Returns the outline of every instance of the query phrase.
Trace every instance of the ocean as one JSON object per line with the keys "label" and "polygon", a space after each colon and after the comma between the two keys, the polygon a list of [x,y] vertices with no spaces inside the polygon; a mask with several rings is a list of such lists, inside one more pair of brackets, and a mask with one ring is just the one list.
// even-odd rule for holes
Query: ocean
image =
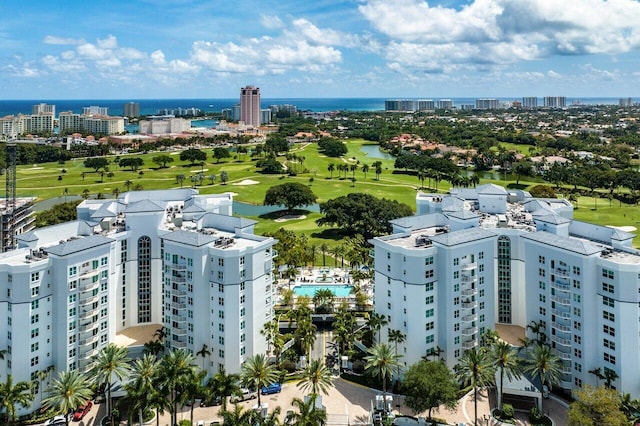
{"label": "ocean", "polygon": [[[117,116],[122,115],[124,103],[135,102],[140,104],[140,111],[142,115],[150,115],[157,114],[160,109],[187,108],[197,108],[206,112],[218,112],[239,102],[239,98],[233,99],[78,99],[56,100],[51,99],[23,100],[0,100],[0,117],[19,113],[26,114],[31,114],[32,106],[41,103],[56,105],[56,115],[64,111],[72,111],[76,113],[81,113],[83,107],[92,106],[108,107],[110,115]],[[384,110],[384,100],[392,98],[262,98],[261,103],[263,108],[273,105],[290,104],[296,106],[299,110],[317,112],[346,110],[347,111],[379,111]],[[567,98],[567,105],[571,105],[574,100],[586,105],[617,105],[620,98]],[[476,98],[451,98],[456,106],[467,104],[475,104]],[[495,98],[501,101],[523,100],[515,97],[513,98]],[[538,104],[542,106],[542,98],[539,98]],[[441,99],[433,97],[434,102]],[[430,99],[426,97],[420,99]]]}

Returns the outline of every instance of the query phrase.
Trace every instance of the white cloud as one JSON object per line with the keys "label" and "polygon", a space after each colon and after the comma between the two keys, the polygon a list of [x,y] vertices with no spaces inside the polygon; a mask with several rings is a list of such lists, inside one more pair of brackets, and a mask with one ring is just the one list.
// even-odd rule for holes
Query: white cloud
{"label": "white cloud", "polygon": [[16,58],[18,62],[16,65],[12,64],[6,65],[0,68],[4,72],[16,77],[31,78],[37,77],[42,74],[40,70],[35,67],[31,62],[22,62],[21,58]]}
{"label": "white cloud", "polygon": [[98,47],[102,49],[113,49],[117,47],[117,40],[115,36],[111,35],[110,35],[105,39],[98,39],[97,42]]}
{"label": "white cloud", "polygon": [[289,33],[292,37],[301,37],[313,43],[322,45],[345,46],[351,47],[359,45],[359,42],[357,36],[350,34],[344,33],[330,29],[322,29],[305,19],[296,19],[292,21],[293,26]]}
{"label": "white cloud", "polygon": [[260,18],[261,22],[261,23],[265,28],[270,29],[279,29],[284,27],[284,24],[281,19],[277,16],[266,15],[262,14]]}
{"label": "white cloud", "polygon": [[[509,64],[524,61],[538,60],[560,55],[606,54],[617,54],[640,49],[640,2],[633,0],[565,0],[561,1],[539,0],[476,0],[458,9],[440,6],[430,6],[426,0],[367,0],[359,6],[360,13],[380,33],[387,38],[386,59],[390,62],[420,69],[443,69],[471,68]],[[402,52],[400,48],[406,48],[408,52]]]}
{"label": "white cloud", "polygon": [[43,40],[44,44],[61,45],[73,45],[85,43],[83,39],[78,39],[61,37],[49,35],[46,35]]}

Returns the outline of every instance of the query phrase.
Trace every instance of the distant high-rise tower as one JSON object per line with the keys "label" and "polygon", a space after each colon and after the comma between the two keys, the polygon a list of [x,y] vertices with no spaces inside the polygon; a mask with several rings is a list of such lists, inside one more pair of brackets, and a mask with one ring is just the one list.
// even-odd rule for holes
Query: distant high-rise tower
{"label": "distant high-rise tower", "polygon": [[125,104],[124,104],[123,108],[124,116],[127,117],[139,117],[140,115],[140,103],[130,102]]}
{"label": "distant high-rise tower", "polygon": [[247,125],[251,125],[257,128],[260,124],[260,89],[253,86],[247,86],[241,89],[240,104],[240,120],[244,122]]}
{"label": "distant high-rise tower", "polygon": [[538,104],[538,98],[536,97],[523,97],[522,104],[523,108],[537,108]]}
{"label": "distant high-rise tower", "polygon": [[41,104],[33,105],[32,108],[32,114],[34,115],[45,114],[51,114],[55,119],[55,114],[56,106],[54,105],[49,105],[45,103],[39,103]]}

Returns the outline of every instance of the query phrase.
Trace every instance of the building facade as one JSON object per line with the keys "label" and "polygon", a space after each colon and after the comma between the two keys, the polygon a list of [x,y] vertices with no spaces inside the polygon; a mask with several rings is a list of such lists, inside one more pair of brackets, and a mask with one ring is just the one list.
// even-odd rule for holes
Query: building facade
{"label": "building facade", "polygon": [[[122,194],[117,200],[86,200],[78,206],[78,220],[31,231],[18,236],[18,248],[0,255],[0,314],[7,319],[7,327],[0,335],[0,346],[8,349],[0,373],[5,377],[11,373],[16,381],[33,379],[38,372],[52,366],[57,370],[86,368],[93,355],[133,327],[166,328],[166,348],[183,348],[194,354],[206,344],[213,352],[203,360],[206,369],[211,375],[223,367],[230,373],[237,373],[246,357],[266,351],[266,343],[259,331],[272,317],[275,287],[272,281],[274,239],[253,234],[254,221],[231,216],[232,196],[228,194],[200,196],[194,189],[160,191],[139,191]],[[38,408],[38,396],[30,410]]]}
{"label": "building facade", "polygon": [[123,115],[126,117],[139,117],[140,115],[140,104],[135,102],[130,102],[123,105]]}
{"label": "building facade", "polygon": [[243,121],[247,125],[257,127],[260,125],[261,113],[260,92],[259,88],[252,86],[248,86],[241,88],[240,101],[240,121]]}
{"label": "building facade", "polygon": [[523,97],[522,100],[522,107],[527,108],[537,108],[538,106],[538,98],[536,97]]}
{"label": "building facade", "polygon": [[564,96],[545,96],[544,99],[544,105],[545,107],[554,108],[566,108],[567,104],[566,103],[566,97]]}
{"label": "building facade", "polygon": [[617,229],[573,220],[573,207],[565,199],[534,199],[527,193],[490,184],[471,189],[452,189],[449,194],[417,194],[417,215],[392,221],[393,231],[391,235],[372,239],[375,268],[375,311],[387,317],[389,324],[384,328],[400,330],[409,337],[397,346],[408,366],[437,351],[451,368],[464,351],[479,345],[481,333],[497,324],[517,325],[524,328],[533,321],[539,324],[552,349],[562,360],[561,388],[572,389],[588,384],[597,386],[597,378],[588,371],[598,368],[615,372],[618,378],[611,383],[617,389],[634,397],[640,396],[637,384],[640,378],[640,251],[632,249],[633,234]]}

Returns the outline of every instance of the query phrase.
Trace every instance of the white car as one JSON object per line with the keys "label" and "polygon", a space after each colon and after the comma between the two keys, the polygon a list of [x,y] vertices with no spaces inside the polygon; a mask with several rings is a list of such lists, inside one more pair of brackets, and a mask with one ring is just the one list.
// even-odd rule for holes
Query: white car
{"label": "white car", "polygon": [[64,425],[66,424],[66,420],[64,415],[58,415],[53,418],[48,420],[44,423],[44,426],[55,426]]}
{"label": "white car", "polygon": [[231,397],[231,402],[233,403],[240,402],[248,400],[257,398],[257,392],[244,388],[241,388],[239,392]]}

